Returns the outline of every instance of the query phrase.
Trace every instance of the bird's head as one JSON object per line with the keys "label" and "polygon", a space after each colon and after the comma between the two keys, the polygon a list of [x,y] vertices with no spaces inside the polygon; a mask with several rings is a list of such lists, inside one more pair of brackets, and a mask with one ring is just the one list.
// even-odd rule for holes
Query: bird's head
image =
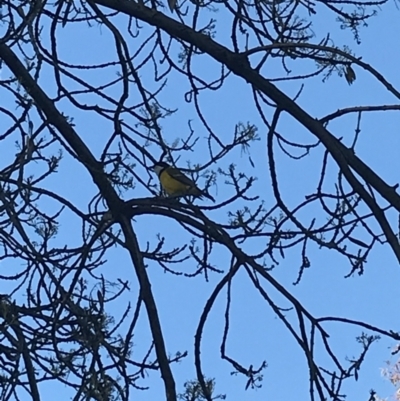
{"label": "bird's head", "polygon": [[160,161],[155,164],[155,165],[151,167],[156,174],[158,175],[166,168],[170,166],[167,163]]}

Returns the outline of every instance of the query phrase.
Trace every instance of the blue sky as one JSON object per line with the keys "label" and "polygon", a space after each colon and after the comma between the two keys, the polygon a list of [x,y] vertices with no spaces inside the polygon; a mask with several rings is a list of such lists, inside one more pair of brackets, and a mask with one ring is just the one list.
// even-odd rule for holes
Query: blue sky
{"label": "blue sky", "polygon": [[[232,283],[231,321],[227,352],[246,367],[252,364],[257,367],[265,360],[268,364],[261,389],[244,391],[246,379],[230,375],[232,368],[220,359],[219,352],[223,332],[226,301],[226,288],[219,296],[206,324],[202,347],[203,369],[208,377],[216,377],[216,392],[227,394],[227,400],[306,399],[308,395],[308,369],[304,355],[286,329],[255,290],[245,271],[239,271]],[[299,248],[289,251],[270,274],[293,293],[314,316],[336,316],[365,321],[385,329],[397,330],[399,267],[388,246],[377,246],[367,263],[364,275],[344,278],[349,272],[349,264],[333,251],[322,250],[312,244],[308,254],[311,264],[298,285],[294,286],[301,262]],[[199,318],[207,300],[222,276],[211,272],[208,282],[202,275],[192,278],[166,273],[157,265],[150,262],[147,269],[158,308],[169,354],[188,351],[188,358],[172,367],[177,383],[177,391],[182,392],[184,381],[194,379],[193,352],[194,337]],[[274,205],[266,157],[266,129],[255,109],[250,86],[232,75],[220,91],[203,93],[200,97],[204,117],[223,142],[230,143],[236,124],[249,122],[257,126],[260,140],[253,143],[250,152],[255,167],[236,149],[212,168],[224,168],[235,162],[237,170],[258,178],[248,194],[263,200],[267,209]],[[363,61],[370,64],[395,86],[399,87],[398,68],[398,11],[394,3],[388,3],[361,33],[361,45],[353,43],[351,32],[339,30],[339,23],[322,9],[322,17],[314,16],[314,30],[317,36],[331,31],[336,45],[348,44]],[[324,83],[320,75],[307,81],[298,102],[312,116],[320,118],[341,108],[363,105],[396,104],[396,99],[385,88],[366,72],[354,67],[358,79],[350,87],[343,77],[334,75]],[[400,121],[398,113],[392,112],[363,114],[357,155],[392,185],[398,182],[400,140],[397,131]],[[173,73],[159,97],[161,103],[178,112],[162,121],[163,138],[170,144],[189,133],[188,120],[199,138],[194,152],[180,153],[179,165],[207,162],[206,139],[207,131],[200,122],[192,103],[184,102],[184,94],[189,88],[185,79]],[[114,42],[106,28],[94,25],[90,30],[83,23],[57,30],[57,42],[60,58],[67,62],[84,65],[116,60]],[[289,206],[293,207],[313,191],[318,181],[322,156],[321,148],[312,151],[309,157],[296,161],[289,159],[275,146],[282,195]],[[349,380],[344,388],[349,400],[367,400],[372,387],[383,397],[391,397],[395,390],[379,373],[389,356],[393,342],[382,340],[371,348],[357,382]],[[97,191],[84,168],[65,152],[58,173],[45,181],[46,188],[56,191],[87,212],[87,204]],[[58,109],[73,119],[75,129],[94,153],[98,158],[113,129],[112,123],[92,112],[82,112],[65,99],[57,103]],[[156,247],[158,233],[166,237],[165,247],[169,249],[190,242],[191,238],[176,222],[163,217],[144,215],[134,221],[141,247]],[[130,282],[131,293],[110,305],[109,313],[117,320],[129,301],[134,304],[138,293],[138,284],[130,261],[122,249],[111,248],[106,255],[107,262],[100,270],[108,280],[121,278]],[[326,325],[332,346],[342,359],[356,357],[361,350],[354,338],[362,333],[362,329],[331,323]],[[79,245],[81,232],[80,221],[66,210],[61,216],[60,233],[53,246]],[[290,117],[285,115],[276,129],[290,140],[315,143],[315,138]],[[329,124],[330,131],[349,145],[352,141],[358,117],[352,113]],[[137,384],[150,387],[149,391],[131,394],[141,400],[164,399],[160,376],[157,371]],[[150,340],[146,317],[143,312],[135,337],[133,358],[138,360],[146,353]],[[218,76],[221,67],[204,54],[195,58],[194,70],[207,80]],[[77,74],[92,84],[99,84],[116,77],[118,66],[111,66],[106,70],[80,70]],[[235,204],[206,214],[220,223],[227,223],[229,213],[244,206],[254,209],[259,203],[239,201]],[[230,261],[229,254],[217,245],[210,260],[219,269],[228,271]],[[233,193],[220,176],[217,185],[209,190],[219,203]],[[226,45],[229,34],[229,26],[222,13],[216,13],[218,34],[216,38]],[[50,96],[56,96],[54,74],[46,66],[40,82]],[[293,97],[301,87],[299,81],[277,82],[278,87]],[[150,192],[138,183],[135,188],[123,194],[125,199],[150,196]],[[147,88],[156,88],[152,72],[149,67],[138,72]],[[242,246],[248,253],[256,253],[265,247],[265,241],[256,240]],[[290,304],[267,284],[265,288],[280,307],[287,308]],[[301,215],[306,223],[316,216],[321,222],[326,217],[309,207]],[[195,263],[189,260],[176,267],[181,272],[189,274],[195,270]],[[78,98],[87,105],[107,102],[98,99],[91,93]],[[146,27],[137,39],[125,37],[133,52],[146,32],[152,32]],[[329,364],[326,353],[317,347],[316,355],[319,364]],[[273,63],[268,77],[282,76],[282,72],[277,62]],[[120,85],[105,91],[116,100],[120,95]],[[146,149],[157,159],[161,153],[161,149],[153,144]],[[145,180],[149,178],[148,171],[136,165],[134,170]],[[328,176],[336,179],[338,170],[331,160]],[[138,101],[136,88],[132,83],[130,103],[134,104]],[[298,67],[301,72],[310,71],[314,65],[308,62]],[[141,131],[132,117],[125,117],[124,122]],[[51,202],[43,202],[42,207],[54,211],[57,206]],[[120,29],[126,29],[126,21],[122,17],[116,20]],[[10,108],[10,98],[2,97],[1,106]],[[8,142],[10,156],[15,151],[14,138]],[[0,283],[0,292],[9,291],[9,282]],[[78,88],[76,84],[65,78],[66,88]],[[179,48],[173,45],[171,53],[176,61]],[[29,171],[38,175],[39,166],[32,165]],[[295,323],[295,313],[287,312],[290,321]],[[48,47],[47,29],[41,34]],[[5,78],[9,72],[3,67],[1,78]],[[393,213],[391,221],[396,228],[397,218]],[[294,72],[299,64],[292,62]],[[9,127],[4,120],[1,128]]]}

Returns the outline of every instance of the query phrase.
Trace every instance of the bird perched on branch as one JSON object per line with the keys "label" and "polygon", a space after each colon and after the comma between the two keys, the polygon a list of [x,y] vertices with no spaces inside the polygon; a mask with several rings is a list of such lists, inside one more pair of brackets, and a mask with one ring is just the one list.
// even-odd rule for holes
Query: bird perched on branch
{"label": "bird perched on branch", "polygon": [[160,161],[161,162],[156,163],[152,168],[158,176],[161,185],[163,189],[169,196],[173,197],[192,196],[200,198],[205,197],[215,202],[215,199],[205,191],[200,190],[193,181],[178,169]]}

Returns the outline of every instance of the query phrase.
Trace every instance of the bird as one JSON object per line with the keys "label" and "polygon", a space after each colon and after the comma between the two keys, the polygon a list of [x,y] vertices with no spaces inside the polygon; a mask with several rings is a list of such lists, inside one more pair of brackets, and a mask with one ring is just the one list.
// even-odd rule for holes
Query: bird
{"label": "bird", "polygon": [[200,198],[205,197],[215,202],[215,199],[205,191],[200,190],[192,180],[183,173],[177,168],[171,166],[164,162],[160,161],[151,167],[158,176],[161,186],[166,193],[172,197],[192,196]]}

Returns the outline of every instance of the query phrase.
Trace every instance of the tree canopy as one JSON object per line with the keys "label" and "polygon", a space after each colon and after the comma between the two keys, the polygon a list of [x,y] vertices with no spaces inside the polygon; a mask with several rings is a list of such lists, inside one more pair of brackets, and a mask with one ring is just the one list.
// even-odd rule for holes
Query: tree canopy
{"label": "tree canopy", "polygon": [[[381,155],[394,169],[380,169],[366,147],[397,149],[393,132],[379,133],[372,140],[363,135],[363,123],[382,118],[383,112],[398,113],[400,94],[395,84],[357,52],[364,32],[391,3],[386,1],[309,0],[208,0],[130,1],[126,0],[48,1],[1,1],[1,94],[0,101],[2,158],[0,200],[1,288],[0,400],[47,399],[49,392],[76,400],[131,400],[160,387],[166,401],[236,399],[238,395],[218,386],[224,374],[218,375],[211,366],[223,366],[246,392],[262,388],[270,375],[285,376],[293,363],[284,353],[287,337],[298,348],[303,362],[293,367],[305,390],[298,398],[314,400],[346,400],[348,384],[357,382],[373,344],[381,337],[395,344],[400,338],[395,325],[382,327],[371,314],[360,318],[322,311],[323,302],[334,312],[336,301],[305,298],[301,288],[315,288],[315,294],[332,289],[351,310],[372,309],[374,298],[359,304],[350,292],[342,293],[331,284],[333,274],[344,289],[354,285],[369,271],[368,261],[383,251],[381,273],[400,262],[399,227],[400,197],[397,190],[395,155]],[[167,197],[150,167],[161,160],[178,167],[217,202],[189,197]],[[269,355],[281,348],[286,371],[280,372],[270,365]],[[344,95],[350,89],[369,101],[349,106]],[[347,355],[344,344],[349,337],[357,343]],[[261,334],[267,325],[281,327],[284,338],[273,329]],[[359,395],[366,401],[376,396],[371,382],[371,393]],[[317,276],[311,284],[305,283],[312,274]]]}

